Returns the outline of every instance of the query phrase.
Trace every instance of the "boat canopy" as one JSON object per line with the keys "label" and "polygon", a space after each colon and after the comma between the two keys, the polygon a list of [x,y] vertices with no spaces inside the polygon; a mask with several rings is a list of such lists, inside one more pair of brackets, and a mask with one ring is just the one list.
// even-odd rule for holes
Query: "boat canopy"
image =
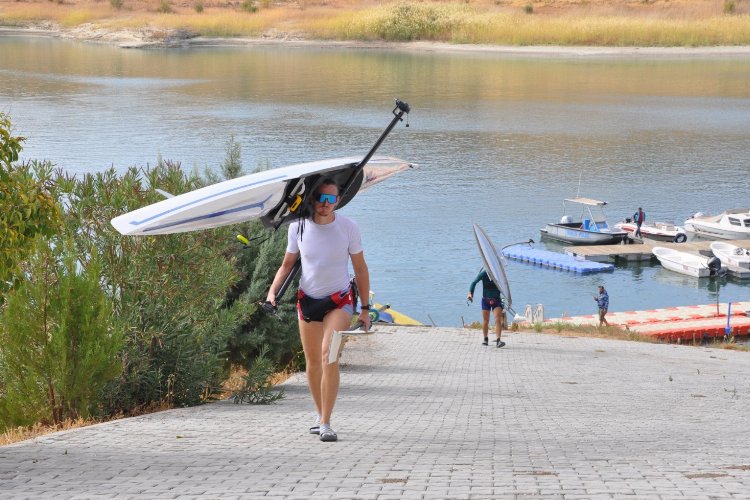
{"label": "boat canopy", "polygon": [[566,199],[563,201],[568,202],[575,203],[592,206],[603,206],[607,205],[607,202],[601,201],[596,200],[588,198],[576,198],[572,199]]}

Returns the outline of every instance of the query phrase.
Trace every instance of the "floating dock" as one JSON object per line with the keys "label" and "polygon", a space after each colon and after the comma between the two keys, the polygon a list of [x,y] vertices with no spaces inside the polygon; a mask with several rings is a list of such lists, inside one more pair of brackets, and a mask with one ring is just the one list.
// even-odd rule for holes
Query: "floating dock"
{"label": "floating dock", "polygon": [[572,255],[537,249],[522,245],[505,248],[502,252],[505,257],[516,260],[540,265],[546,267],[585,274],[590,273],[612,271],[615,269],[613,264],[590,261],[578,258]]}
{"label": "floating dock", "polygon": [[[566,248],[566,253],[576,258],[596,262],[610,262],[625,261],[629,262],[640,261],[649,261],[654,257],[653,248],[658,246],[705,256],[713,256],[710,245],[713,241],[704,240],[681,243],[672,243],[644,240],[644,243],[589,246],[570,246]],[[750,279],[750,270],[736,267],[728,267],[729,276],[741,279]],[[741,247],[749,245],[750,241],[746,240],[727,240],[726,242]]]}
{"label": "floating dock", "polygon": [[[609,312],[606,317],[609,324],[647,336],[651,336],[665,342],[699,342],[705,340],[724,338],[728,325],[731,336],[750,336],[750,302],[731,302],[731,315],[727,322],[728,303],[674,307],[641,311]],[[598,325],[598,314],[557,318],[546,320],[544,324],[561,322],[576,325]]]}

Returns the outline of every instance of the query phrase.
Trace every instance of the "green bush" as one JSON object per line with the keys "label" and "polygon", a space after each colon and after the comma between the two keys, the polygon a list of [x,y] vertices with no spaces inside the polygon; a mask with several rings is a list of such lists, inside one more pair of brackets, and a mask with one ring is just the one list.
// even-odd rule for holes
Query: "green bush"
{"label": "green bush", "polygon": [[40,238],[25,268],[27,280],[8,295],[7,306],[0,315],[0,378],[4,384],[0,393],[0,428],[38,423],[59,423],[66,419],[87,418],[101,413],[100,393],[104,386],[120,372],[117,354],[122,344],[122,331],[113,314],[111,303],[100,287],[100,263],[95,253],[80,260],[71,240],[49,241]]}
{"label": "green bush", "polygon": [[245,403],[254,404],[270,404],[284,398],[284,389],[274,392],[274,386],[270,383],[270,379],[274,372],[274,365],[272,361],[267,358],[267,348],[263,346],[249,368],[247,374],[244,379],[244,386],[239,390],[234,392],[232,396],[233,401],[237,404]]}
{"label": "green bush", "polygon": [[[0,347],[0,415],[3,425],[21,425],[69,417],[131,412],[142,407],[195,405],[217,394],[233,362],[249,368],[259,356],[275,370],[298,358],[301,351],[294,308],[294,293],[290,290],[275,317],[264,314],[259,306],[285,253],[286,227],[270,233],[258,222],[192,233],[143,237],[119,235],[109,223],[114,217],[163,199],[155,189],[177,194],[200,188],[208,181],[195,174],[186,174],[177,163],[159,161],[155,168],[131,168],[119,176],[114,169],[75,177],[58,170],[53,177],[50,162],[33,162],[12,173],[28,184],[32,179],[42,179],[43,199],[51,208],[65,207],[56,225],[44,218],[14,218],[32,226],[22,243],[3,247],[0,256],[18,260],[16,276],[23,276],[26,283],[13,294],[13,304],[7,308]],[[30,330],[39,317],[31,314],[42,310],[55,319],[65,339],[84,334],[67,327],[85,320],[93,332],[107,325],[107,334],[119,347],[116,370],[102,362],[113,357],[86,358],[78,364],[66,361],[79,351],[54,356],[33,369],[53,375],[32,378],[16,360],[26,359],[28,364],[43,348],[61,354],[64,342],[45,344],[42,332],[51,332],[52,324],[37,328],[40,340],[21,353],[20,332]],[[239,146],[232,137],[227,144],[227,157],[221,168],[224,178],[242,174]],[[17,158],[21,139],[5,134],[1,145],[4,160],[1,175],[9,178],[7,165]],[[38,235],[55,231],[59,236],[43,251],[32,246]],[[86,392],[71,378],[86,377],[86,373],[97,374],[97,383],[88,382],[92,392]],[[41,263],[57,261],[55,286],[44,280],[51,275]],[[240,244],[236,238],[237,231],[260,238],[247,246]],[[37,308],[43,294],[57,294],[47,309]],[[3,205],[5,216],[28,209],[23,206]],[[9,328],[25,315],[29,316],[25,330]],[[50,393],[50,382],[59,379],[61,384]],[[89,335],[65,346],[89,342]],[[7,190],[17,198],[23,200],[17,190]],[[71,256],[78,256],[73,272]],[[124,325],[120,332],[115,325]]]}
{"label": "green bush", "polygon": [[194,4],[194,8],[197,13],[202,13],[204,10],[204,6],[203,2],[199,0]]}
{"label": "green bush", "polygon": [[52,236],[58,228],[60,211],[51,194],[51,168],[39,171],[36,178],[28,165],[16,165],[25,138],[12,135],[10,117],[0,112],[0,304],[2,304],[4,294],[18,284],[21,280],[20,265],[33,249],[36,236]]}
{"label": "green bush", "polygon": [[243,0],[242,4],[241,5],[242,9],[250,13],[255,13],[258,9],[253,0]]}
{"label": "green bush", "polygon": [[459,21],[453,12],[435,5],[406,2],[394,5],[382,19],[378,21],[375,31],[381,39],[393,41],[407,41],[421,39],[449,39],[452,29]]}
{"label": "green bush", "polygon": [[172,5],[170,0],[160,0],[160,3],[158,9],[157,7],[157,12],[162,13],[171,13],[173,12]]}
{"label": "green bush", "polygon": [[102,283],[112,297],[118,317],[126,325],[122,375],[107,390],[108,407],[112,412],[129,410],[157,402],[181,406],[199,403],[210,388],[217,387],[223,379],[227,341],[237,325],[234,315],[223,307],[227,291],[240,278],[233,261],[225,253],[231,241],[228,230],[214,230],[151,237],[119,235],[108,222],[114,217],[163,198],[153,190],[157,188],[176,194],[199,188],[203,183],[198,176],[184,174],[178,164],[163,162],[155,168],[142,170],[132,168],[119,178],[112,170],[76,178],[62,177],[58,180],[59,198],[67,200],[66,221],[68,232],[82,236],[76,240],[82,254],[98,252],[103,258]]}

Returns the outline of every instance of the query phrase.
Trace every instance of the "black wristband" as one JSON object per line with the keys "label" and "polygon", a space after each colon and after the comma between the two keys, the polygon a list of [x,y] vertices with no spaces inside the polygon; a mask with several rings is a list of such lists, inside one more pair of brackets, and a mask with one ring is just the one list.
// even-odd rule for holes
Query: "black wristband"
{"label": "black wristband", "polygon": [[361,310],[369,310],[370,308],[370,306],[368,305],[363,305],[359,308],[361,308]]}

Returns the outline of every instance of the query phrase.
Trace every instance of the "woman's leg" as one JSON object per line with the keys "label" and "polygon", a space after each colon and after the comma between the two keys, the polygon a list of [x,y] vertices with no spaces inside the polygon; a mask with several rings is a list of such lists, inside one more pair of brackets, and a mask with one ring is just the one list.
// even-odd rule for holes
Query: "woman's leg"
{"label": "woman's leg", "polygon": [[306,373],[310,392],[317,410],[318,415],[322,415],[322,404],[321,387],[323,359],[322,347],[323,329],[323,322],[305,322],[299,319],[299,331],[305,357],[306,365]]}
{"label": "woman's leg", "polygon": [[320,348],[322,356],[321,363],[321,374],[322,374],[320,386],[321,404],[321,425],[326,424],[330,426],[331,414],[336,401],[340,380],[338,359],[333,363],[328,364],[330,341],[334,330],[339,331],[343,331],[348,329],[351,323],[352,316],[346,311],[340,309],[336,309],[326,314],[323,323],[323,331],[322,342]]}

